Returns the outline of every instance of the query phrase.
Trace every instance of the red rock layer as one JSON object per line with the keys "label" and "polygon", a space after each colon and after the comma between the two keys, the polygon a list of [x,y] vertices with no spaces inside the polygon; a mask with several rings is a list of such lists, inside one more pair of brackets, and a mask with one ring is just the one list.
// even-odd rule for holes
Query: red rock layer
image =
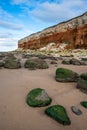
{"label": "red rock layer", "polygon": [[[87,24],[81,24],[81,26],[74,26],[73,28],[73,25],[70,29],[69,27],[67,28],[61,29],[61,31],[56,31],[56,30],[52,32],[52,31],[47,32],[45,33],[41,33],[40,31],[40,35],[36,35],[39,33],[34,34],[34,36],[32,35],[33,36],[29,36],[29,39],[25,38],[22,42],[19,42],[18,47],[18,48],[29,49],[36,49],[46,46],[48,44],[54,42],[52,43],[56,43],[57,47],[62,43],[66,43],[67,44],[66,48],[68,49],[83,48],[87,49]],[[62,26],[61,27],[63,26],[63,28],[65,23],[64,23],[60,25]],[[47,30],[49,30],[48,28]]]}

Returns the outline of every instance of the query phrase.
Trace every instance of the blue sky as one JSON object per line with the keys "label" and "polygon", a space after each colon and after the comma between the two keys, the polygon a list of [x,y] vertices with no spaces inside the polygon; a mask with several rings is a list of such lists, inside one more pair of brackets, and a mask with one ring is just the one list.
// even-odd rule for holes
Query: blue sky
{"label": "blue sky", "polygon": [[17,49],[18,41],[20,39],[31,34],[41,30],[45,28],[59,23],[65,21],[82,14],[87,11],[87,0],[0,0],[0,51],[7,51]]}

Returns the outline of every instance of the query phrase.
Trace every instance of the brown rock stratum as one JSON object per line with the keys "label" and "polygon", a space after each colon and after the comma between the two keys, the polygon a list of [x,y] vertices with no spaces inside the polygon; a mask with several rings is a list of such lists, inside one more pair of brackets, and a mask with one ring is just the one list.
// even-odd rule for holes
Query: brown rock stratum
{"label": "brown rock stratum", "polygon": [[28,36],[18,41],[18,48],[29,49],[38,49],[43,47],[50,43],[56,43],[56,47],[58,47],[61,43],[65,43],[67,44],[66,48],[69,49],[69,48],[71,49],[82,48],[87,49],[87,12],[82,15],[74,18],[68,21],[60,23],[51,27],[45,29],[40,32],[35,33]]}

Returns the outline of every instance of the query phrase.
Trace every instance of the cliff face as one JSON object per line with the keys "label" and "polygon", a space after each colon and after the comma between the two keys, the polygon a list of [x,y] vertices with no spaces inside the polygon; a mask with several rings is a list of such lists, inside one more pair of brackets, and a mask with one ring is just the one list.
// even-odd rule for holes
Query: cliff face
{"label": "cliff face", "polygon": [[18,48],[29,49],[37,49],[45,46],[50,43],[56,43],[57,48],[61,43],[65,43],[67,44],[66,48],[68,49],[68,48],[72,49],[79,48],[83,48],[87,49],[87,12],[82,15],[72,19],[66,22],[61,23],[57,25],[53,26],[36,33],[22,39],[18,41]]}

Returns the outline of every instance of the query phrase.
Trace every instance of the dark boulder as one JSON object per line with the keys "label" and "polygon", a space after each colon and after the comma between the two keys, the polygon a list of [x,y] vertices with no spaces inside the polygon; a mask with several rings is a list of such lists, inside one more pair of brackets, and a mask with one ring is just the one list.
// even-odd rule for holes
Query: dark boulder
{"label": "dark boulder", "polygon": [[87,93],[87,80],[82,79],[80,78],[77,83],[77,86],[76,87],[82,91],[82,92]]}
{"label": "dark boulder", "polygon": [[80,61],[77,59],[72,58],[71,60],[70,58],[70,64],[77,65],[81,65]]}
{"label": "dark boulder", "polygon": [[36,89],[31,90],[27,96],[27,103],[29,106],[36,107],[41,107],[46,106],[50,104],[52,100],[48,95],[45,90],[40,88],[36,88]]}
{"label": "dark boulder", "polygon": [[83,101],[79,103],[81,104],[81,105],[87,109],[87,101]]}
{"label": "dark boulder", "polygon": [[16,69],[21,68],[21,62],[20,64],[19,60],[16,59],[11,57],[12,58],[8,58],[5,60],[4,67],[10,69]]}
{"label": "dark boulder", "polygon": [[77,83],[77,86],[75,86],[83,92],[87,94],[87,74],[83,74],[81,75],[80,76],[80,77]]}
{"label": "dark boulder", "polygon": [[2,61],[0,61],[0,68],[4,66],[4,62]]}
{"label": "dark boulder", "polygon": [[80,76],[82,79],[87,80],[87,73],[82,73]]}
{"label": "dark boulder", "polygon": [[71,123],[71,122],[67,114],[66,110],[63,106],[59,105],[53,105],[55,106],[48,107],[45,111],[46,114],[54,119],[60,123],[64,125],[70,125]]}
{"label": "dark boulder", "polygon": [[75,72],[74,72],[71,70],[64,68],[57,68],[56,72],[56,76],[55,77],[56,81],[63,82],[77,82],[78,81],[79,75]]}
{"label": "dark boulder", "polygon": [[29,68],[30,70],[41,69],[45,69],[49,68],[49,67],[46,61],[41,59],[35,58],[37,59],[30,59],[26,60],[25,65],[24,64],[25,68]]}
{"label": "dark boulder", "polygon": [[63,59],[62,64],[65,64],[70,65],[70,60],[64,60]]}

